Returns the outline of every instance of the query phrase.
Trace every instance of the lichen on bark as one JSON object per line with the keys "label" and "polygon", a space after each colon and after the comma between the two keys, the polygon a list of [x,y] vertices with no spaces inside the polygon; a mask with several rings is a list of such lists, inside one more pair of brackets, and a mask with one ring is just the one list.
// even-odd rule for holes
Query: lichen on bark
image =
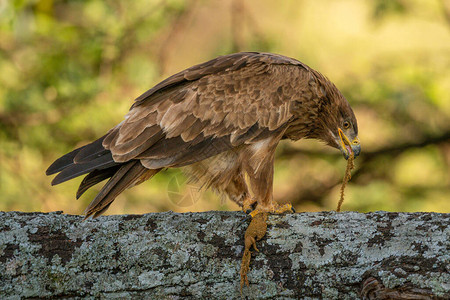
{"label": "lichen on bark", "polygon": [[[164,299],[195,298],[240,299],[240,265],[244,247],[244,234],[249,222],[245,214],[240,212],[175,213],[171,212],[140,215],[106,216],[82,222],[82,217],[57,213],[34,213],[0,212],[0,299],[36,297],[97,298],[135,298],[148,297]],[[259,299],[283,298],[288,299],[304,298],[351,299],[358,298],[363,294],[384,289],[389,292],[413,292],[445,299],[450,293],[450,214],[424,213],[399,213],[377,212],[365,214],[352,212],[320,212],[269,216],[267,234],[257,245],[260,251],[253,254],[248,277],[250,286],[243,289],[243,296]]]}

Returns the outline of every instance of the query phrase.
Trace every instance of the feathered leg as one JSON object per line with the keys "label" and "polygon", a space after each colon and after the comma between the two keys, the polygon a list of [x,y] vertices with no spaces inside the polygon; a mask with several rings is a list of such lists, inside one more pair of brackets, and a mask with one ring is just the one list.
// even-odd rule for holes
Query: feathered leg
{"label": "feathered leg", "polygon": [[262,140],[248,146],[246,150],[243,154],[246,158],[245,162],[245,170],[249,176],[250,186],[252,192],[255,200],[248,199],[244,206],[251,205],[256,201],[258,206],[250,213],[252,220],[247,229],[244,238],[245,244],[244,253],[242,258],[240,275],[241,279],[241,292],[244,285],[249,285],[247,275],[249,271],[251,256],[250,248],[253,246],[257,252],[256,242],[265,236],[267,228],[267,219],[269,213],[274,213],[293,212],[292,204],[279,205],[273,201],[273,188],[274,158],[275,150],[280,138],[271,138]]}
{"label": "feathered leg", "polygon": [[257,203],[256,209],[251,212],[252,218],[260,212],[281,213],[288,211],[292,211],[292,204],[279,205],[273,201],[273,186],[274,164],[275,150],[281,136],[273,137],[258,141],[253,144],[248,145],[242,155],[242,160],[244,163],[244,171],[248,174],[249,178],[250,188],[253,194],[253,199],[247,199],[246,205],[252,205],[255,200]]}

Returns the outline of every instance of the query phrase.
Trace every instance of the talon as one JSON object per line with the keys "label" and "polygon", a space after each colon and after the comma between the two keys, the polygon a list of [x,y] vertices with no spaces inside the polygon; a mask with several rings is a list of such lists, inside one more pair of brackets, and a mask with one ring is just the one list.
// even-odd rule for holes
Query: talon
{"label": "talon", "polygon": [[281,214],[287,212],[295,212],[294,208],[293,208],[292,204],[288,203],[283,205],[282,205],[275,209],[274,213],[277,214]]}

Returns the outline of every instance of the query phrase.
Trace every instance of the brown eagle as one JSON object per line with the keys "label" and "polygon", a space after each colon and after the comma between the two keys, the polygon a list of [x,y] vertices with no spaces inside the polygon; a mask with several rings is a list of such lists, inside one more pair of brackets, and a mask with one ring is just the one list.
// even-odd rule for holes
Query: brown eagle
{"label": "brown eagle", "polygon": [[89,188],[105,179],[109,179],[84,212],[86,217],[99,215],[106,211],[117,196],[124,190],[149,179],[164,168],[186,167],[190,176],[201,184],[223,193],[246,210],[251,208],[261,212],[281,212],[291,207],[280,207],[274,203],[272,194],[275,148],[282,139],[298,140],[302,138],[316,138],[340,150],[347,159],[351,153],[356,157],[360,152],[357,121],[350,105],[334,84],[323,75],[297,60],[276,54],[252,52],[246,52],[222,56],[187,69],[164,80],[137,98],[123,121],[107,132],[104,136],[57,159],[46,171],[47,175],[59,173],[52,181],[52,186],[82,175],[89,174],[82,180],[76,195],[77,199]]}

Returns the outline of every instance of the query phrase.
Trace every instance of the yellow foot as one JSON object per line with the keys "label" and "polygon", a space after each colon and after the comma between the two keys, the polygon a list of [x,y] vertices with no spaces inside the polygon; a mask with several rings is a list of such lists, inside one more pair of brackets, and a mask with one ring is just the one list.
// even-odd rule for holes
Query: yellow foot
{"label": "yellow foot", "polygon": [[259,251],[256,246],[256,241],[260,240],[266,234],[267,228],[267,224],[268,212],[261,212],[254,216],[253,217],[251,222],[246,231],[244,236],[245,244],[244,253],[242,258],[240,274],[241,278],[240,283],[241,289],[241,293],[244,284],[249,285],[247,275],[249,271],[249,267],[251,258],[251,253],[250,249],[253,245],[254,250]]}
{"label": "yellow foot", "polygon": [[259,206],[249,214],[252,216],[253,219],[257,214],[264,212],[267,212],[277,214],[281,214],[285,212],[295,212],[293,206],[289,203],[281,205],[277,204],[273,204],[267,208],[262,208]]}

